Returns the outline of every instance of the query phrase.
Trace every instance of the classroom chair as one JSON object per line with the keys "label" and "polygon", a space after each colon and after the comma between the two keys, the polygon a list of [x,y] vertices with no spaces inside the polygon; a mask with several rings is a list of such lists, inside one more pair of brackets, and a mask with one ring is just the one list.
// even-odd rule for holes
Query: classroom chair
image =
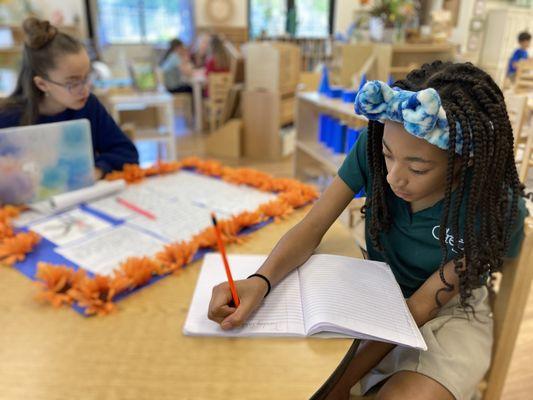
{"label": "classroom chair", "polygon": [[518,169],[519,179],[522,183],[526,182],[529,170],[529,168],[533,166],[533,130],[531,127],[528,132],[527,138],[522,155],[520,162],[518,164]]}
{"label": "classroom chair", "polygon": [[206,115],[210,132],[212,132],[224,122],[222,117],[225,109],[229,93],[233,83],[231,72],[219,72],[217,73],[211,73],[208,75],[207,82],[208,96],[205,102]]}
{"label": "classroom chair", "polygon": [[[192,106],[193,102],[192,98],[192,94],[188,93],[171,93],[173,98],[173,107],[176,115],[181,115],[185,118],[187,125],[192,126],[193,114]],[[166,90],[163,83],[164,81],[163,72],[160,67],[155,67],[155,74],[159,90]]]}
{"label": "classroom chair", "polygon": [[[519,331],[531,287],[533,276],[533,223],[533,217],[528,217],[525,222],[525,237],[518,257],[505,263],[501,279],[492,299],[492,305],[494,321],[494,342],[491,366],[485,378],[478,386],[484,400],[497,400],[501,398]],[[336,369],[317,392],[312,396],[310,400],[321,400],[326,399],[328,394],[335,385],[347,366],[349,360],[353,358],[356,353],[360,341],[356,339]],[[350,400],[372,399],[373,395],[368,396],[351,396]]]}
{"label": "classroom chair", "polygon": [[193,121],[192,100],[192,95],[189,93],[172,93],[174,108],[176,115],[182,115],[185,119],[188,126],[192,126]]}
{"label": "classroom chair", "polygon": [[520,60],[516,65],[516,73],[515,77],[514,88],[515,92],[519,93],[524,92],[529,92],[533,90],[533,59]]}
{"label": "classroom chair", "polygon": [[522,137],[521,134],[525,119],[526,115],[527,103],[527,96],[514,93],[515,92],[507,91],[504,94],[505,101],[507,110],[513,131],[515,156],[515,158],[519,143],[525,142]]}

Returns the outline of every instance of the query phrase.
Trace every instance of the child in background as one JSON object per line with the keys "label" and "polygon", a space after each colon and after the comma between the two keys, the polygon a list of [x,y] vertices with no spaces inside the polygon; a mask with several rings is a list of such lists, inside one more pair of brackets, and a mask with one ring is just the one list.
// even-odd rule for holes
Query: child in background
{"label": "child in background", "polygon": [[188,82],[192,75],[193,71],[188,52],[182,41],[178,39],[172,39],[169,44],[169,48],[163,57],[160,63],[160,67],[162,71],[164,84],[168,91],[174,93],[192,93],[192,88]]}
{"label": "child in background", "polygon": [[405,79],[397,81],[392,88],[384,82],[370,81],[360,91],[356,100],[356,111],[369,119],[368,127],[346,158],[333,182],[305,217],[280,240],[255,276],[235,282],[240,300],[239,308],[232,307],[228,283],[214,287],[208,314],[209,318],[219,323],[222,329],[232,329],[244,323],[261,304],[270,283],[273,287],[310,257],[325,233],[362,187],[367,193],[365,217],[367,250],[370,259],[388,262],[428,347],[427,351],[370,341],[363,342],[336,385],[328,395],[329,399],[349,399],[350,393],[360,395],[373,389],[378,391],[377,398],[422,399],[471,399],[490,364],[493,335],[493,324],[487,288],[506,257],[517,257],[523,237],[523,222],[527,213],[514,161],[513,135],[502,92],[488,74],[469,63],[455,63],[435,61],[409,73]]}
{"label": "child in background", "polygon": [[213,72],[228,72],[230,69],[230,63],[229,56],[220,37],[216,35],[213,35],[210,42],[209,55],[206,62],[205,69],[206,76]]}
{"label": "child in background", "polygon": [[512,80],[514,79],[516,72],[516,64],[521,60],[528,58],[528,53],[527,49],[529,48],[531,40],[531,33],[524,31],[519,34],[518,37],[519,48],[515,50],[509,61],[508,66],[507,76]]}
{"label": "child in background", "polygon": [[27,18],[22,25],[26,36],[23,50],[22,65],[14,92],[0,103],[0,128],[65,121],[84,118],[90,120],[95,164],[95,178],[100,179],[113,170],[121,170],[126,163],[138,163],[138,153],[133,143],[128,139],[95,96],[90,93],[90,80],[91,66],[87,52],[80,42],[67,34],[60,32],[47,21],[42,21],[35,18]]}
{"label": "child in background", "polygon": [[209,49],[210,41],[210,35],[205,32],[199,34],[194,44],[191,49],[191,59],[195,69],[204,68],[206,63]]}

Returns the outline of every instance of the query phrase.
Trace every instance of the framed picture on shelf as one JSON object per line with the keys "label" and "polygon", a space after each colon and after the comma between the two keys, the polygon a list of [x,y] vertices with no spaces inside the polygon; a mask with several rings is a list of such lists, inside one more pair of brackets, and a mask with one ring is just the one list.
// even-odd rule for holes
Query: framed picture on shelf
{"label": "framed picture on shelf", "polygon": [[158,82],[155,67],[152,63],[148,62],[134,62],[129,65],[129,71],[132,83],[135,88],[140,91],[152,91],[156,90],[158,86]]}

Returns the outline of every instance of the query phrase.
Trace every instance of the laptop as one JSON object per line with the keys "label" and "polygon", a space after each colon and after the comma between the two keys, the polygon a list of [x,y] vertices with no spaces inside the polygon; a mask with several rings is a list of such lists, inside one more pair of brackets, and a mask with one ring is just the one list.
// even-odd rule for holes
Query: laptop
{"label": "laptop", "polygon": [[94,181],[94,160],[91,135],[90,122],[86,119],[80,119],[53,123],[0,129],[0,205],[7,204],[29,204],[49,199],[53,196],[93,185]]}

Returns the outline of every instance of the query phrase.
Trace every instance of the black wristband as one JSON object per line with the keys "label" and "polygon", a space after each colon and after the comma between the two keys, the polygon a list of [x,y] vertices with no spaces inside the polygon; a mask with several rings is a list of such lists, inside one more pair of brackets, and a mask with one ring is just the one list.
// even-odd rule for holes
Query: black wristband
{"label": "black wristband", "polygon": [[254,277],[258,277],[264,280],[267,284],[268,288],[266,294],[263,296],[265,297],[269,294],[271,290],[271,286],[270,282],[268,278],[261,274],[256,274],[258,273],[254,274],[253,274],[247,277],[247,279]]}

